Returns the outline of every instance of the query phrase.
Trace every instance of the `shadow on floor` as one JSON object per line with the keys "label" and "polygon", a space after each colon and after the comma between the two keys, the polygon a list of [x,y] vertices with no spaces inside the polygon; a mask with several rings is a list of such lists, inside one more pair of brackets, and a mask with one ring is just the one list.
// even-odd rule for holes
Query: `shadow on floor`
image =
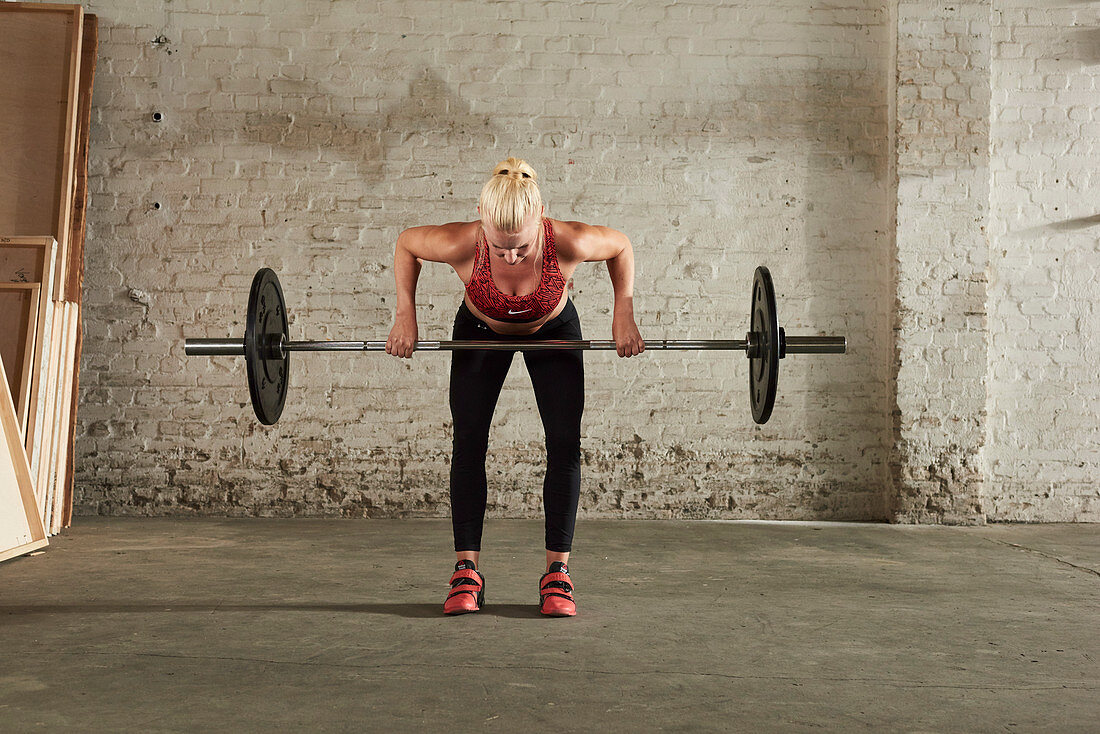
{"label": "shadow on floor", "polygon": [[[82,604],[59,604],[0,606],[0,617],[63,614],[142,614],[151,613],[300,612],[335,612],[389,615],[408,618],[425,618],[442,617],[441,604],[433,603],[406,604],[342,603],[315,603],[229,604],[188,602],[184,603],[142,603],[101,602]],[[537,618],[541,616],[535,604],[499,604],[485,606],[479,615],[511,618]]]}

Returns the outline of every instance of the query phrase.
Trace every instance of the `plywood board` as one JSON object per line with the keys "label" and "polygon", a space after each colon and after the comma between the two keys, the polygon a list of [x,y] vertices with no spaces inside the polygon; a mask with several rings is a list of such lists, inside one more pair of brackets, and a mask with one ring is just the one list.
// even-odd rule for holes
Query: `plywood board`
{"label": "plywood board", "polygon": [[[65,292],[67,300],[80,304],[82,300],[82,290],[84,267],[85,220],[87,196],[87,166],[89,150],[92,95],[98,48],[98,17],[93,14],[84,14],[83,38],[81,55],[77,128],[77,151],[75,169],[76,174],[67,281]],[[61,529],[71,525],[75,477],[75,443],[79,382],[79,373],[83,339],[82,316],[79,310],[76,319],[76,331],[68,424],[67,455],[61,489],[63,495],[62,504]]]}
{"label": "plywood board", "polygon": [[66,268],[67,276],[64,292],[64,300],[80,303],[81,299],[84,264],[84,246],[86,223],[87,181],[91,114],[91,102],[98,47],[98,17],[93,14],[85,14],[83,22],[83,39],[81,49],[79,77],[76,140],[76,152],[74,162],[74,189],[68,253]]}
{"label": "plywood board", "polygon": [[57,457],[59,449],[59,425],[61,409],[61,397],[65,368],[65,356],[64,349],[68,318],[68,303],[58,301],[55,305],[55,316],[57,324],[56,352],[51,355],[51,362],[57,361],[54,367],[54,378],[51,384],[52,399],[49,416],[49,444],[44,446],[43,457],[46,463],[42,471],[42,481],[45,487],[45,507],[43,519],[47,535],[51,534],[52,519],[55,506],[55,482]]}
{"label": "plywood board", "polygon": [[38,316],[39,295],[41,287],[39,283],[0,283],[0,317],[5,325],[0,331],[0,357],[8,367],[7,372],[8,385],[14,401],[21,435],[25,437],[26,433],[30,394],[31,372],[33,367],[35,340]]}
{"label": "plywood board", "polygon": [[76,320],[76,340],[74,352],[73,367],[74,376],[70,401],[69,433],[68,444],[70,448],[63,487],[64,495],[62,527],[67,527],[71,525],[72,510],[74,498],[75,470],[75,435],[79,389],[79,370],[82,351],[82,307],[78,304],[78,310]]}
{"label": "plywood board", "polygon": [[53,307],[53,287],[57,256],[57,242],[52,236],[25,236],[21,237],[5,236],[0,231],[0,282],[38,282],[42,284],[39,300],[39,312],[34,361],[32,369],[30,404],[25,442],[31,467],[32,477],[36,477],[41,453],[38,449],[43,428],[45,387],[49,362],[50,336],[52,327]]}
{"label": "plywood board", "polygon": [[54,508],[48,532],[55,534],[67,525],[66,518],[66,504],[67,500],[66,485],[73,447],[73,437],[71,416],[72,402],[71,397],[78,367],[74,362],[75,357],[80,306],[76,303],[67,303],[69,312],[66,329],[64,353],[65,376],[59,399],[63,402],[58,432],[59,440],[59,449],[55,467]]}
{"label": "plywood board", "polygon": [[22,555],[48,545],[44,526],[36,505],[27,458],[18,429],[12,397],[7,387],[7,380],[2,363],[0,363],[0,561]]}
{"label": "plywood board", "polygon": [[58,356],[62,345],[63,325],[63,309],[59,304],[55,304],[56,312],[51,326],[49,355],[46,380],[42,388],[43,397],[42,402],[43,418],[40,423],[41,427],[33,451],[39,458],[34,476],[36,497],[43,521],[48,527],[51,504],[50,489],[51,453],[53,446],[53,436],[56,426],[57,383],[60,375],[60,360]]}
{"label": "plywood board", "polygon": [[50,494],[51,498],[50,520],[46,527],[50,535],[60,532],[64,497],[63,484],[69,451],[68,440],[69,436],[68,421],[72,383],[74,371],[72,361],[75,344],[75,328],[78,305],[74,303],[64,303],[63,334],[60,352],[60,370],[53,447],[51,454]]}
{"label": "plywood board", "polygon": [[50,234],[59,242],[59,258],[53,286],[59,298],[64,296],[72,203],[79,73],[82,38],[83,9],[78,5],[27,3],[0,3],[0,92],[4,105],[0,123],[0,232],[22,235]]}

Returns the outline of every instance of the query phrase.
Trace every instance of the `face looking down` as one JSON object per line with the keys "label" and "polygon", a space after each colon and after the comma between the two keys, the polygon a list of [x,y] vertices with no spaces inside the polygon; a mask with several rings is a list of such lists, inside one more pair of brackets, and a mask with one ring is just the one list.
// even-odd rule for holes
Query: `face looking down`
{"label": "face looking down", "polygon": [[512,266],[525,262],[537,256],[541,226],[541,216],[530,216],[518,232],[506,232],[483,220],[482,225],[491,256],[501,258],[507,265]]}

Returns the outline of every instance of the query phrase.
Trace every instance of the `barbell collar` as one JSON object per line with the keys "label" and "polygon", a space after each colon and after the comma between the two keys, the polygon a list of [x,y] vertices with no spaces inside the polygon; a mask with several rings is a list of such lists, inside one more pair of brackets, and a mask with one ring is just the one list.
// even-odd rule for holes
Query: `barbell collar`
{"label": "barbell collar", "polygon": [[240,339],[217,339],[202,338],[198,339],[185,339],[185,354],[189,356],[244,356],[244,342]]}
{"label": "barbell collar", "polygon": [[787,336],[785,338],[785,350],[787,354],[793,353],[804,354],[846,354],[846,336]]}

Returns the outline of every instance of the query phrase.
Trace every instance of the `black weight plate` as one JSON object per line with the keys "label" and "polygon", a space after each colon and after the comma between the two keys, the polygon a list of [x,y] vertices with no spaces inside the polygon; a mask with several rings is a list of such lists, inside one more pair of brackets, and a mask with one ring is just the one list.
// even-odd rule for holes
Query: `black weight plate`
{"label": "black weight plate", "polygon": [[752,414],[756,423],[763,424],[768,421],[773,410],[776,393],[781,345],[781,333],[779,329],[774,287],[769,270],[761,265],[756,269],[753,280],[750,316],[750,329],[759,345],[754,354],[750,354],[750,364],[749,385]]}
{"label": "black weight plate", "polygon": [[264,425],[271,425],[277,422],[285,405],[289,375],[289,353],[276,348],[281,340],[288,339],[288,325],[284,297],[275,271],[263,267],[255,275],[251,288],[246,319],[245,338],[245,356],[250,396],[256,416]]}

